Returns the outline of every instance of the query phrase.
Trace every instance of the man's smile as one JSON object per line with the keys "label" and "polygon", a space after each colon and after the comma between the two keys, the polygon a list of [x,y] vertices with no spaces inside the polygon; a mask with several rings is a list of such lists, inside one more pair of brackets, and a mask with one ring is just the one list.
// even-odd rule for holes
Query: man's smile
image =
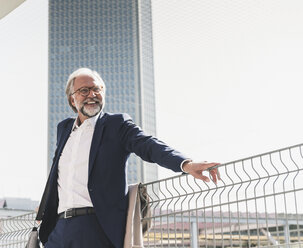
{"label": "man's smile", "polygon": [[83,104],[87,105],[92,105],[99,104],[99,101],[90,101]]}
{"label": "man's smile", "polygon": [[91,99],[89,100],[87,100],[83,102],[83,105],[91,107],[95,107],[96,105],[100,105],[100,101],[99,100]]}

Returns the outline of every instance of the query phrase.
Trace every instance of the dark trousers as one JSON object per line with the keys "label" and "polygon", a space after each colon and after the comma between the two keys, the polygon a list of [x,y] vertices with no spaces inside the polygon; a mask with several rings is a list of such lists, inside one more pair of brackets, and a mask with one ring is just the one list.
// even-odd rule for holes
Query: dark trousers
{"label": "dark trousers", "polygon": [[48,242],[45,244],[45,248],[114,248],[104,232],[97,219],[96,215],[85,215],[83,216],[79,216],[66,219],[59,219],[54,229],[48,238]]}

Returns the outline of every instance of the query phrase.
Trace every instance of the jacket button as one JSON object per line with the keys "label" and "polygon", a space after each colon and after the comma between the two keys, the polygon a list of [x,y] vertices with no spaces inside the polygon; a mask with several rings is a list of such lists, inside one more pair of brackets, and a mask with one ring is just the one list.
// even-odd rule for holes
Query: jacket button
{"label": "jacket button", "polygon": [[89,191],[92,192],[93,191],[90,187]]}

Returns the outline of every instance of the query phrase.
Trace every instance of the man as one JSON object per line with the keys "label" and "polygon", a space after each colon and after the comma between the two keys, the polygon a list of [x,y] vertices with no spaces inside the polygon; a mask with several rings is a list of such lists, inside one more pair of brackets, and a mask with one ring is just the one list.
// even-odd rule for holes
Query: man
{"label": "man", "polygon": [[[153,162],[177,172],[185,172],[205,181],[209,181],[208,177],[202,174],[203,171],[219,164],[215,163],[194,163],[179,152],[174,150],[155,138],[144,134],[142,130],[132,122],[131,118],[126,114],[114,114],[102,112],[105,101],[105,85],[98,73],[87,68],[80,68],[71,74],[67,82],[66,93],[70,106],[78,115],[76,119],[69,118],[59,123],[57,129],[57,146],[49,178],[49,190],[39,236],[46,248],[77,248],[122,247],[125,233],[126,215],[128,204],[126,169],[126,162],[132,151],[146,161]],[[210,171],[213,181],[217,183],[217,168]]]}

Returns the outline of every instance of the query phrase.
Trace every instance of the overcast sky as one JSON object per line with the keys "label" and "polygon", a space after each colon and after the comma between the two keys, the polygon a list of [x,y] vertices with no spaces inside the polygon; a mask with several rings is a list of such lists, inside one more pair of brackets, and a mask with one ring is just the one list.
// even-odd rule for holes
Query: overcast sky
{"label": "overcast sky", "polygon": [[[196,160],[218,161],[223,163],[279,148],[301,143],[303,122],[301,111],[303,104],[302,92],[303,72],[303,2],[299,0],[205,0],[153,0],[153,20],[157,123],[157,132],[159,138]],[[46,179],[47,145],[47,0],[28,0],[0,21],[0,59],[1,85],[0,168],[0,197],[27,197],[38,200],[41,196]],[[160,169],[160,178],[175,175],[164,169]]]}

